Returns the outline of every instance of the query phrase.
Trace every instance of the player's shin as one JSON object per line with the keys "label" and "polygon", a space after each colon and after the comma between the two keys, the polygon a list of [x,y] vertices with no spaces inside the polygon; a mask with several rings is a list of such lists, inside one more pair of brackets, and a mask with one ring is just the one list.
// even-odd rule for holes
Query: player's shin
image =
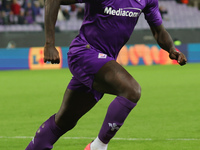
{"label": "player's shin", "polygon": [[116,133],[123,124],[126,118],[130,112],[136,105],[136,103],[134,103],[127,99],[123,97],[117,96],[112,102],[108,108],[106,116],[102,126],[100,132],[98,136],[101,141],[106,144],[107,144]]}
{"label": "player's shin", "polygon": [[66,132],[62,130],[56,125],[55,120],[55,115],[52,115],[47,121],[43,123],[37,131],[35,136],[29,144],[25,150],[51,150],[53,148],[53,144]]}

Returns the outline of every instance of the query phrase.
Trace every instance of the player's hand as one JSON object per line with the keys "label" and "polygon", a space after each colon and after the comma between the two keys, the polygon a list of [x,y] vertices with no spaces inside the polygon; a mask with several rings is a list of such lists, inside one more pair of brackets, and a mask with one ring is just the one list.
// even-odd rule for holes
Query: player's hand
{"label": "player's hand", "polygon": [[186,64],[187,62],[187,60],[184,54],[178,51],[174,50],[173,50],[169,52],[169,57],[172,59],[178,60],[177,61],[181,66]]}
{"label": "player's hand", "polygon": [[44,48],[44,62],[45,64],[48,60],[49,61],[53,64],[59,64],[60,62],[59,52],[57,50],[54,46],[49,46],[45,45]]}

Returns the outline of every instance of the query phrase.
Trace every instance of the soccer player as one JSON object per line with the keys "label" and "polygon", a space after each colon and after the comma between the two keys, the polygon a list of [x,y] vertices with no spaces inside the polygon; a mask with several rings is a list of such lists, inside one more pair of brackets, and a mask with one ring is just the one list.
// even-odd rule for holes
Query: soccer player
{"label": "soccer player", "polygon": [[53,148],[53,144],[64,134],[75,126],[78,120],[87,112],[102,98],[104,93],[116,95],[116,97],[109,106],[103,123],[99,133],[95,140],[87,145],[85,150],[106,150],[109,142],[120,128],[123,124],[127,116],[136,105],[140,98],[141,94],[141,88],[138,82],[119,64],[115,61],[120,50],[128,40],[136,24],[141,13],[144,13],[146,19],[158,44],[169,53],[169,57],[178,61],[179,65],[185,65],[187,61],[183,53],[176,51],[171,37],[162,25],[162,19],[159,11],[158,0],[45,0],[45,33],[46,41],[44,49],[44,62],[50,61],[51,63],[55,64],[60,62],[59,54],[55,47],[55,34],[54,34],[57,15],[60,5],[65,5],[77,3],[85,3],[85,14],[82,26],[79,34],[72,42],[68,54],[68,60],[69,68],[73,75],[64,95],[63,102],[58,112],[43,123],[37,131],[35,136],[26,149],[27,150],[49,150]]}

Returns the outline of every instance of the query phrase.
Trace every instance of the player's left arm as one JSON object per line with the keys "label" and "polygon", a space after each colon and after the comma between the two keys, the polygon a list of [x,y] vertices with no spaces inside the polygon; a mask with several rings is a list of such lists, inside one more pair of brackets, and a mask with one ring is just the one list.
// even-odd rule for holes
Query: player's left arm
{"label": "player's left arm", "polygon": [[169,53],[169,57],[172,59],[173,59],[177,60],[180,65],[185,65],[187,61],[187,60],[183,53],[176,51],[174,44],[174,43],[171,37],[164,27],[162,23],[162,18],[159,11],[159,7],[158,0],[147,0],[147,4],[143,11],[146,19],[157,42],[161,48],[165,50]]}
{"label": "player's left arm", "polygon": [[154,37],[161,48],[165,50],[169,53],[169,57],[172,59],[178,60],[177,61],[181,66],[186,64],[187,60],[184,54],[180,52],[176,51],[173,40],[172,39],[170,35],[166,30],[162,24],[158,26],[150,26],[152,32],[154,36]]}

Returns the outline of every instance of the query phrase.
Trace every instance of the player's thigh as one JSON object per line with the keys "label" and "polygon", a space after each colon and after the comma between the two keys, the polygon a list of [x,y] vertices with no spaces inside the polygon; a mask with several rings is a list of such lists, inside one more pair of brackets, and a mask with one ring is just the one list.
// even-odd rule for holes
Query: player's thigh
{"label": "player's thigh", "polygon": [[90,93],[83,92],[66,89],[63,99],[62,105],[61,106],[57,114],[56,113],[56,118],[55,118],[57,125],[63,129],[65,129],[66,125],[72,124],[72,128],[80,118],[86,113],[95,105],[97,101],[95,100],[93,95]]}
{"label": "player's thigh", "polygon": [[[128,98],[132,95],[136,95],[136,94],[140,96],[140,86],[136,80],[119,64],[115,61],[114,60],[106,63],[95,75],[93,84],[93,88],[98,91],[104,93],[114,94],[114,95],[127,97]],[[131,94],[132,93],[134,94]]]}

